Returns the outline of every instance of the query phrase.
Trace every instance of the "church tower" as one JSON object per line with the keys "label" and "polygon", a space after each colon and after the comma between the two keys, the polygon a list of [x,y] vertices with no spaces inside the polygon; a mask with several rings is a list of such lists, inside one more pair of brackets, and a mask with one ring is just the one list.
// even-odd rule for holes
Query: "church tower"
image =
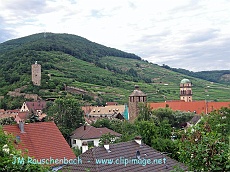
{"label": "church tower", "polygon": [[135,86],[135,88],[131,95],[129,97],[129,121],[133,122],[136,118],[138,115],[139,111],[138,107],[140,102],[141,103],[146,103],[147,98],[146,94],[145,94],[141,91],[140,91],[138,86]]}
{"label": "church tower", "polygon": [[32,71],[32,81],[34,85],[40,86],[41,84],[41,65],[36,63],[38,62],[36,61],[34,65],[33,63],[31,67]]}
{"label": "church tower", "polygon": [[181,79],[180,86],[180,100],[184,100],[186,102],[192,102],[192,85],[191,81],[187,79],[183,79],[182,81]]}

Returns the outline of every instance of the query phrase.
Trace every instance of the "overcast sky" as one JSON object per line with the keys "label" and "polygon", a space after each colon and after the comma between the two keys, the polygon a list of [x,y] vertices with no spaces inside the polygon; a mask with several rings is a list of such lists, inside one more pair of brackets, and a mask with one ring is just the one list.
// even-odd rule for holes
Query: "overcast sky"
{"label": "overcast sky", "polygon": [[134,53],[144,59],[160,65],[165,64],[171,67],[188,69],[192,71],[211,70],[230,70],[230,0],[0,0],[0,42],[33,34],[42,32],[65,33],[74,34],[85,38],[91,41],[122,50],[127,52]]}

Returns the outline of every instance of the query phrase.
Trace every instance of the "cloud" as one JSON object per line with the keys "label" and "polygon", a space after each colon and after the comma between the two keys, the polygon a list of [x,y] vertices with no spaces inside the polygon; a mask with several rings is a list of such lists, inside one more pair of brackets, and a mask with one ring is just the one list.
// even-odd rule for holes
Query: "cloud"
{"label": "cloud", "polygon": [[206,41],[210,41],[218,36],[218,34],[217,36],[218,30],[217,30],[212,29],[207,31],[202,31],[190,34],[185,42],[188,43],[200,43]]}
{"label": "cloud", "polygon": [[151,62],[161,64],[166,64],[172,67],[183,68],[196,71],[200,70],[221,69],[229,69],[230,57],[229,46],[230,33],[229,35],[230,21],[229,14],[230,2],[225,0],[215,1],[217,0],[204,0],[200,1],[196,0],[164,0],[160,1],[144,0],[109,0],[64,0],[7,0],[0,3],[0,20],[1,24],[0,31],[0,42],[40,32],[68,33],[81,36],[98,43],[125,51],[134,53]]}

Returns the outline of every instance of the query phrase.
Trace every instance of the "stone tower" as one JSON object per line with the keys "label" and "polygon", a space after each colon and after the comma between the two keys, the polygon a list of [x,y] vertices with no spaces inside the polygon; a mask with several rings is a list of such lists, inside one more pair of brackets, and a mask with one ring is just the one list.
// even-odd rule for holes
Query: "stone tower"
{"label": "stone tower", "polygon": [[41,65],[36,63],[38,62],[36,60],[35,64],[32,64],[32,81],[34,85],[40,86],[41,84]]}
{"label": "stone tower", "polygon": [[181,79],[180,86],[180,100],[184,100],[186,102],[192,102],[192,85],[191,81],[187,79],[183,79],[182,81]]}
{"label": "stone tower", "polygon": [[145,95],[142,91],[140,91],[138,86],[135,86],[135,88],[131,95],[129,97],[129,121],[133,122],[138,115],[139,112],[138,105],[139,107],[139,103],[145,103],[147,99],[146,93]]}

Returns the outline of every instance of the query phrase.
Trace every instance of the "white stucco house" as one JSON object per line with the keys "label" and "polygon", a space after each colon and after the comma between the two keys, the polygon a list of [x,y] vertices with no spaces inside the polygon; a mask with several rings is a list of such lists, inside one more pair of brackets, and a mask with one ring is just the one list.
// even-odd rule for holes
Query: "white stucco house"
{"label": "white stucco house", "polygon": [[118,133],[105,127],[101,128],[96,128],[92,126],[86,125],[85,125],[78,128],[74,131],[72,133],[70,137],[71,141],[71,145],[72,147],[76,147],[81,148],[83,142],[87,142],[88,144],[92,143],[90,144],[94,146],[99,146],[99,141],[102,135],[110,133],[110,134],[115,136],[115,138],[118,138],[122,135]]}

